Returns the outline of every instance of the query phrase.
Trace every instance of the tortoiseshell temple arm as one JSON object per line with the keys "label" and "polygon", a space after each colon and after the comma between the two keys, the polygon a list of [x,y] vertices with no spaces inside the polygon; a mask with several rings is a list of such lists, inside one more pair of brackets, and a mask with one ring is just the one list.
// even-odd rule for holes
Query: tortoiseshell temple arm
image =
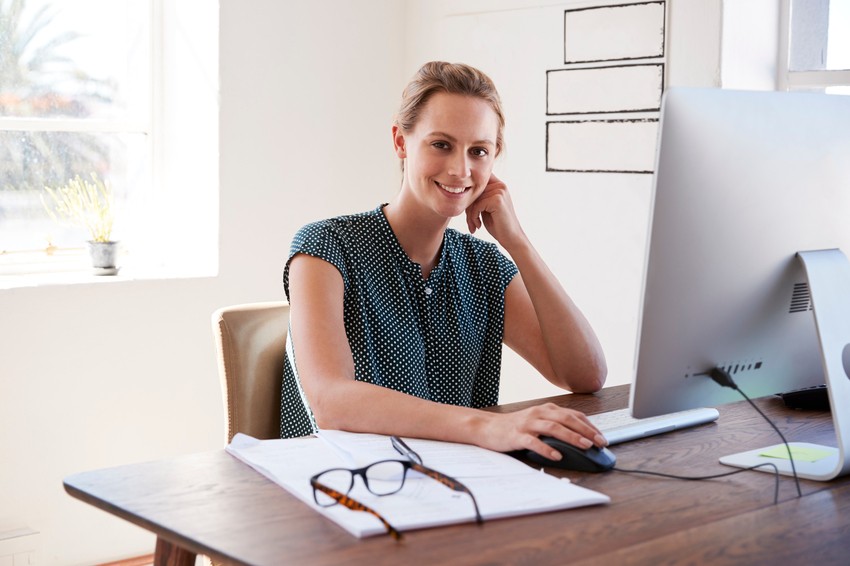
{"label": "tortoiseshell temple arm", "polygon": [[416,463],[411,462],[410,466],[412,469],[429,477],[435,480],[454,491],[463,492],[468,494],[472,500],[475,510],[476,516],[476,520],[479,524],[483,523],[483,518],[481,517],[477,502],[472,492],[463,484],[457,480],[441,473]]}
{"label": "tortoiseshell temple arm", "polygon": [[351,510],[365,512],[370,514],[377,518],[385,527],[390,535],[396,540],[401,540],[402,534],[396,529],[376,511],[354,499],[333,489],[326,486],[313,477],[311,484],[315,490],[319,490],[326,494],[342,505]]}

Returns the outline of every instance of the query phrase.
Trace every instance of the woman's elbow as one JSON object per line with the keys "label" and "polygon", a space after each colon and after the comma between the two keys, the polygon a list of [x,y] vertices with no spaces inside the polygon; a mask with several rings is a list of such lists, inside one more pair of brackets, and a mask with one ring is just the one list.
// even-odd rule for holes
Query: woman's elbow
{"label": "woman's elbow", "polygon": [[309,409],[319,429],[332,430],[343,430],[343,416],[334,401],[333,396],[315,391],[309,391],[305,389],[305,395],[309,404]]}
{"label": "woman's elbow", "polygon": [[595,393],[603,388],[607,378],[608,368],[604,357],[599,357],[571,371],[569,376],[565,376],[565,381],[568,389],[575,393]]}

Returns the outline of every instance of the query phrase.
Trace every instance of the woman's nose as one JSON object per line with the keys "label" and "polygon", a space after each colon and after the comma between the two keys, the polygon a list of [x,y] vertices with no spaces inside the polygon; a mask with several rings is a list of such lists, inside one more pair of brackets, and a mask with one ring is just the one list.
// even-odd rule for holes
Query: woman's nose
{"label": "woman's nose", "polygon": [[449,166],[448,173],[453,176],[464,179],[470,177],[470,169],[468,157],[465,152],[457,152],[452,155]]}

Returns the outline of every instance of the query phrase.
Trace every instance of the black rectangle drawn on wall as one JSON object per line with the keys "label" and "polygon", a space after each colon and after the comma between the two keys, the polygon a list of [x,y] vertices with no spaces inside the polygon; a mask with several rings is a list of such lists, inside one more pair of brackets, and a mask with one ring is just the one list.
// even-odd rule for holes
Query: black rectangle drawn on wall
{"label": "black rectangle drawn on wall", "polygon": [[567,172],[652,173],[655,165],[658,125],[658,119],[654,118],[644,119],[560,121],[547,122],[546,135],[546,170]]}
{"label": "black rectangle drawn on wall", "polygon": [[553,115],[599,113],[656,111],[660,110],[664,81],[664,64],[657,64],[599,67],[547,71],[547,101],[546,114]]}
{"label": "black rectangle drawn on wall", "polygon": [[664,57],[665,35],[665,1],[651,2],[566,10],[564,16],[564,61],[566,64],[660,57]]}

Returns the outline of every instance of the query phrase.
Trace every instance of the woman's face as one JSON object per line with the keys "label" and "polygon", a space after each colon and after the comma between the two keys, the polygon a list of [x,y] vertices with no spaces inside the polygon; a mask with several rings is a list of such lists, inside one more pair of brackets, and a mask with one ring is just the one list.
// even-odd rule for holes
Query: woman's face
{"label": "woman's face", "polygon": [[402,190],[410,190],[416,199],[442,217],[451,218],[462,214],[481,194],[489,181],[496,154],[496,142],[498,130],[498,116],[487,101],[474,97],[440,92],[431,96],[420,112],[418,120],[411,131],[403,132],[397,127],[392,128],[397,155],[405,160]]}

